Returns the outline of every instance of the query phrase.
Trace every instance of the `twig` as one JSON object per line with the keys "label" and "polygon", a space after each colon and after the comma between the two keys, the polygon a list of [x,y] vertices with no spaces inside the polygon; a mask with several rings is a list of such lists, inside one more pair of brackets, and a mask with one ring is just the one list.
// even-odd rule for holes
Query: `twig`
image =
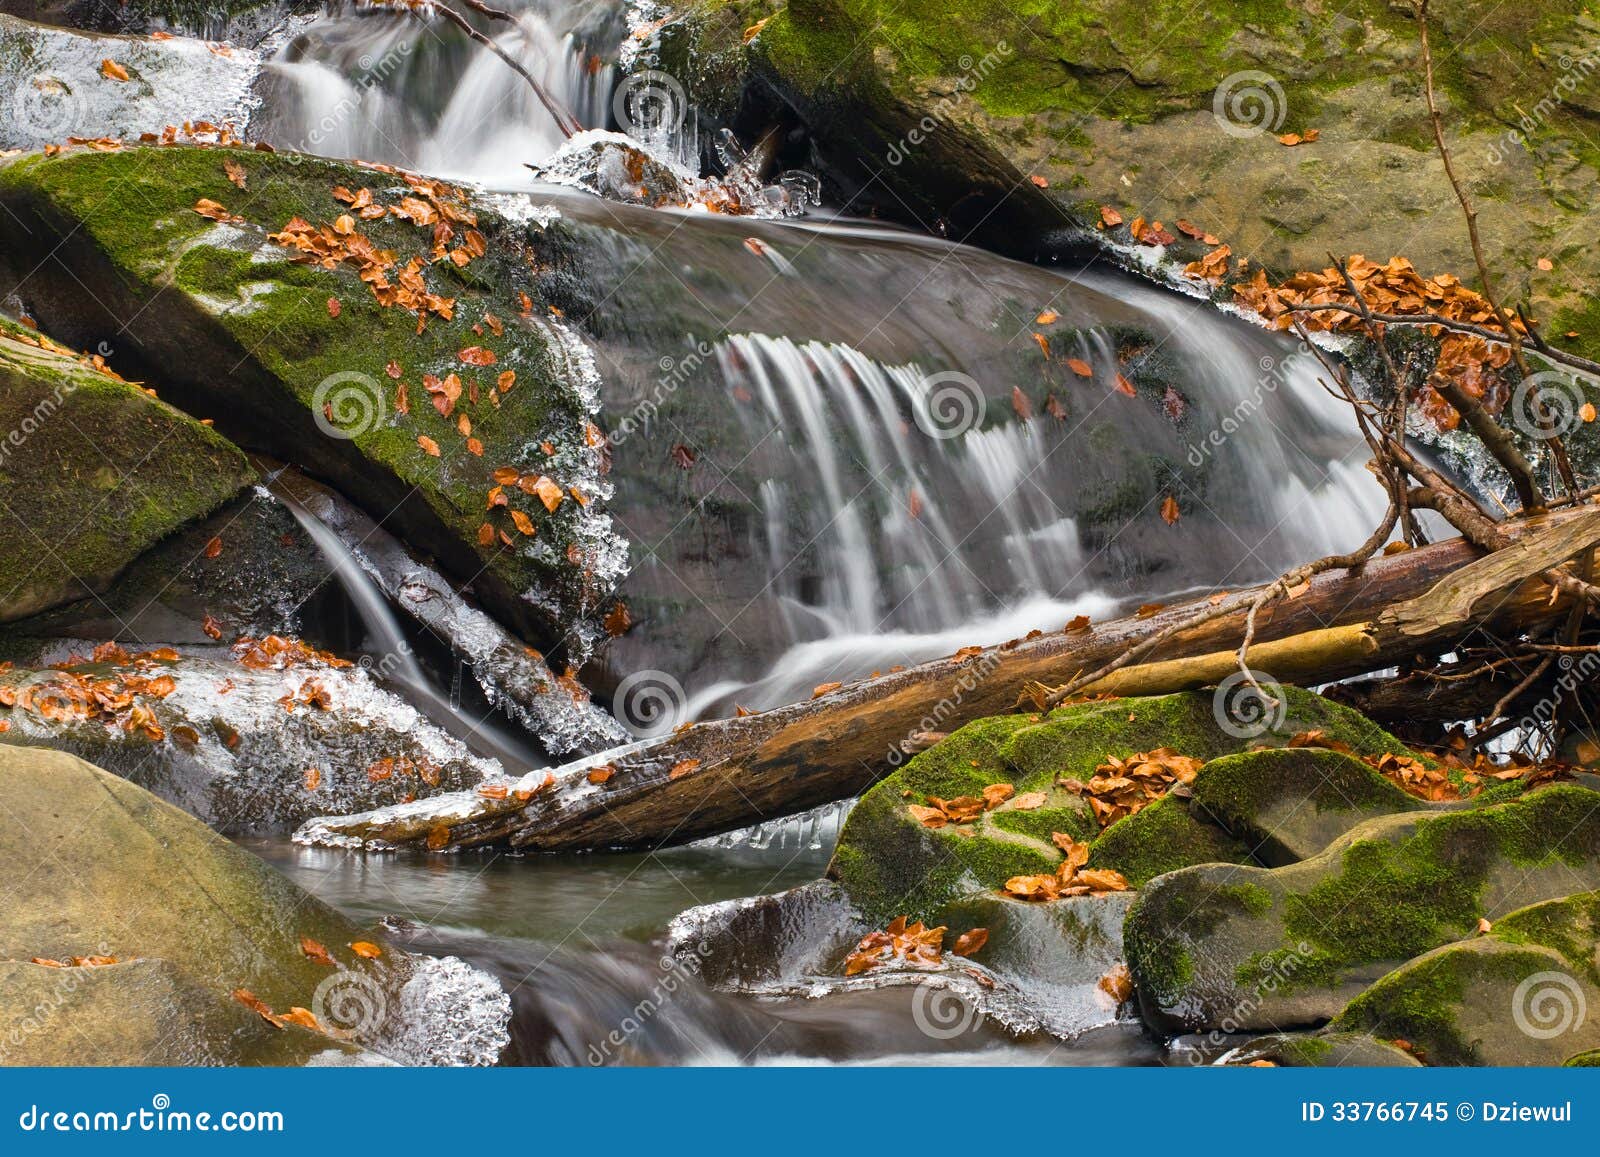
{"label": "twig", "polygon": [[[416,3],[403,3],[404,11],[419,15],[436,12],[454,24],[470,38],[493,52],[529,84],[545,109],[549,112],[564,137],[569,138],[582,130],[582,125],[523,65],[503,49],[494,40],[478,30],[461,14],[438,0],[422,0]],[[470,8],[492,18],[514,22],[515,18],[509,13],[494,8],[479,0],[461,0]],[[358,0],[358,7],[389,9],[395,7],[380,0]]]}
{"label": "twig", "polygon": [[[1477,211],[1457,175],[1452,155],[1445,138],[1442,115],[1437,101],[1428,20],[1429,0],[1414,0],[1414,9],[1419,23],[1420,43],[1424,67],[1425,93],[1435,141],[1446,174],[1464,213],[1472,250],[1483,288],[1483,294],[1505,333],[1520,374],[1524,380],[1533,375],[1524,354],[1522,341],[1512,325],[1510,316],[1499,301],[1484,253],[1477,225]],[[1531,401],[1565,489],[1570,493],[1578,489],[1575,476],[1563,444],[1541,399],[1535,395]]]}

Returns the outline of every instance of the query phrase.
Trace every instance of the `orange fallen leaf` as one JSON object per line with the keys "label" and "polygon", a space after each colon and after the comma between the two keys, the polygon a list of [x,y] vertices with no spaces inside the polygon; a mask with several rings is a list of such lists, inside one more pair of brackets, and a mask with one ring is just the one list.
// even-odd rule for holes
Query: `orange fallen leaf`
{"label": "orange fallen leaf", "polygon": [[122,65],[109,58],[105,58],[102,62],[100,71],[104,77],[121,82],[127,82],[130,78],[128,73]]}
{"label": "orange fallen leaf", "polygon": [[816,699],[835,691],[842,687],[842,682],[836,681],[821,684],[814,687],[811,698]]}
{"label": "orange fallen leaf", "polygon": [[1093,374],[1093,370],[1089,363],[1079,358],[1069,358],[1066,363],[1073,373],[1082,378],[1092,378]]}
{"label": "orange fallen leaf", "polygon": [[1164,522],[1171,526],[1181,519],[1181,512],[1175,496],[1168,495],[1161,504],[1160,515]]}
{"label": "orange fallen leaf", "polygon": [[511,518],[516,528],[522,535],[530,537],[534,536],[536,532],[531,519],[525,512],[518,510],[510,510]]}
{"label": "orange fallen leaf", "polygon": [[598,785],[608,782],[615,775],[615,769],[609,764],[591,769],[587,774],[587,782]]}
{"label": "orange fallen leaf", "polygon": [[1097,981],[1097,988],[1120,1005],[1130,999],[1133,993],[1133,984],[1129,968],[1125,963],[1119,962]]}
{"label": "orange fallen leaf", "polygon": [[974,955],[984,947],[988,939],[989,934],[987,928],[974,928],[959,936],[956,940],[951,950],[954,955],[966,957]]}
{"label": "orange fallen leaf", "polygon": [[1035,810],[1044,806],[1047,801],[1047,795],[1042,792],[1029,792],[1016,796],[1011,802],[1011,807],[1015,810]]}
{"label": "orange fallen leaf", "polygon": [[383,953],[382,948],[373,943],[365,941],[356,941],[349,944],[352,951],[364,959],[379,959]]}
{"label": "orange fallen leaf", "polygon": [[1048,309],[1036,315],[1035,324],[1043,326],[1052,324],[1059,319],[1059,314],[1053,310]]}
{"label": "orange fallen leaf", "polygon": [[204,556],[208,559],[215,559],[222,553],[223,547],[223,543],[220,536],[213,536],[207,543],[203,552]]}
{"label": "orange fallen leaf", "polygon": [[1048,188],[1049,184],[1047,179],[1037,174],[1033,174],[1029,176],[1029,181],[1036,187],[1041,189]]}
{"label": "orange fallen leaf", "polygon": [[420,448],[430,456],[439,457],[441,452],[439,446],[432,438],[420,434],[417,438],[417,442]]}
{"label": "orange fallen leaf", "polygon": [[300,950],[305,957],[315,963],[331,967],[335,965],[334,960],[323,945],[310,937],[302,936],[299,941]]}
{"label": "orange fallen leaf", "polygon": [[701,761],[696,758],[687,758],[677,762],[669,771],[669,780],[675,780],[692,773],[700,767]]}

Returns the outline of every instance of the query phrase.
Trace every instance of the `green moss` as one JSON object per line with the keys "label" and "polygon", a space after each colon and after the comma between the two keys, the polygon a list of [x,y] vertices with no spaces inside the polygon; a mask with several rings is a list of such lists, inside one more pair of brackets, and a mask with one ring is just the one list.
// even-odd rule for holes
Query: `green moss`
{"label": "green moss", "polygon": [[[1238,753],[1248,746],[1282,744],[1299,731],[1319,729],[1366,753],[1404,752],[1398,741],[1353,712],[1300,689],[1284,688],[1285,710],[1277,728],[1243,739],[1220,727],[1210,691],[1069,705],[1050,714],[1002,716],[976,721],[916,757],[865,795],[846,823],[831,871],[868,915],[929,917],[945,902],[963,890],[1000,888],[1009,876],[1053,872],[1061,858],[1050,837],[1058,831],[1084,842],[1097,838],[1094,863],[1123,870],[1136,884],[1190,863],[1247,861],[1243,846],[1195,818],[1177,801],[1164,801],[1114,825],[1103,834],[1080,796],[1061,785],[1063,780],[1087,781],[1105,761],[1166,746],[1203,761]],[[985,813],[974,823],[929,829],[911,816],[908,806],[927,806],[930,798],[976,797],[994,783],[1011,783],[1018,795],[1043,794],[1041,807],[1020,809],[1012,802]]]}
{"label": "green moss", "polygon": [[[1248,847],[1216,827],[1194,817],[1185,801],[1166,796],[1140,811],[1113,823],[1092,843],[1089,867],[1117,869],[1134,887],[1141,887],[1148,881],[1167,872],[1198,863],[1251,863]],[[1270,907],[1270,897],[1260,890]]]}
{"label": "green moss", "polygon": [[[4,337],[0,339],[0,487],[6,495],[0,517],[10,549],[0,552],[0,619],[14,619],[102,590],[138,555],[186,523],[215,509],[250,481],[254,474],[237,449],[216,433],[133,386],[102,373],[69,356]],[[31,336],[19,326],[7,324],[5,333]]]}
{"label": "green moss", "polygon": [[1594,793],[1566,784],[1539,790],[1516,802],[1417,821],[1414,831],[1399,839],[1358,839],[1341,851],[1341,869],[1302,893],[1285,895],[1281,904],[1286,945],[1242,965],[1240,975],[1292,970],[1291,987],[1330,985],[1354,968],[1377,962],[1405,960],[1469,933],[1489,909],[1494,874],[1505,864],[1517,866],[1522,884],[1539,868],[1593,866],[1600,855],[1600,815],[1596,814]]}
{"label": "green moss", "polygon": [[[370,188],[379,204],[393,204],[410,191],[399,176],[308,157],[182,147],[19,157],[0,167],[0,201],[29,237],[58,237],[79,279],[103,279],[106,318],[68,307],[45,321],[78,329],[64,338],[88,341],[125,316],[134,334],[130,356],[151,358],[169,378],[162,387],[190,411],[210,415],[246,446],[296,460],[336,482],[358,502],[391,517],[412,543],[475,584],[480,597],[536,642],[550,642],[594,611],[606,594],[589,579],[594,528],[578,502],[568,499],[551,514],[537,498],[508,488],[509,507],[485,511],[494,469],[506,465],[565,484],[586,480],[592,468],[578,369],[547,318],[537,267],[543,235],[474,203],[488,252],[462,269],[431,254],[432,230],[392,216],[358,222],[359,231],[398,263],[420,258],[428,290],[456,301],[452,320],[432,314],[419,334],[415,313],[381,306],[349,265],[330,270],[299,262],[263,238],[296,217],[320,226],[346,211],[331,190]],[[431,406],[421,379],[456,372],[464,391],[448,419]],[[217,225],[192,210],[201,197],[219,202],[242,222]],[[467,346],[484,347],[497,357],[490,367],[465,364],[457,354]],[[513,529],[511,508],[528,516],[536,531],[531,539]],[[57,294],[41,294],[41,309],[80,293],[69,281]],[[225,159],[244,172],[244,188],[235,187],[222,167]],[[479,528],[487,523],[510,538],[479,543]],[[516,374],[510,393],[496,391],[496,377],[505,369]],[[400,414],[394,401],[399,381],[406,385],[410,411]],[[419,437],[439,445],[441,456],[424,453]],[[467,415],[472,443],[457,421]],[[454,246],[468,226],[458,221]],[[19,283],[28,270],[9,268]]]}

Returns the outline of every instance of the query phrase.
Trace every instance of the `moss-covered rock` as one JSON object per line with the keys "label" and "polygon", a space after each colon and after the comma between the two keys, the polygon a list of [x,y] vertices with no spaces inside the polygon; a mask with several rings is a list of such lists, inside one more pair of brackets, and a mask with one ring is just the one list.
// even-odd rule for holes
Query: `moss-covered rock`
{"label": "moss-covered rock", "polygon": [[1433,815],[1402,814],[1366,821],[1308,861],[1273,869],[1212,865],[1187,868],[1156,879],[1142,892],[1130,913],[1123,940],[1146,1020],[1160,1031],[1214,1029],[1226,1021],[1246,1030],[1312,1025],[1332,1017],[1367,985],[1409,959],[1473,933],[1480,918],[1495,920],[1514,909],[1600,883],[1600,814],[1593,791],[1563,783],[1540,789],[1510,803]]}
{"label": "moss-covered rock", "polygon": [[53,346],[22,327],[3,322],[0,328],[0,536],[8,545],[0,554],[0,621],[14,620],[103,590],[142,552],[190,521],[208,514],[247,484],[254,474],[239,451],[220,435],[141,390]]}
{"label": "moss-covered rock", "polygon": [[1249,1064],[1256,1061],[1267,1061],[1283,1067],[1419,1067],[1421,1062],[1409,1053],[1389,1042],[1359,1032],[1327,1032],[1315,1034],[1275,1034],[1248,1042],[1229,1058],[1232,1064]]}
{"label": "moss-covered rock", "polygon": [[[587,623],[622,567],[623,547],[598,509],[609,489],[600,475],[601,438],[589,419],[598,405],[592,355],[573,329],[545,306],[535,274],[541,229],[458,192],[387,171],[247,150],[143,148],[13,158],[0,169],[0,298],[15,291],[46,325],[83,346],[110,338],[122,366],[158,365],[164,393],[193,413],[212,416],[243,444],[301,463],[325,477],[420,550],[433,554],[502,618],[537,643],[565,640],[578,653],[599,631]],[[308,264],[267,238],[297,219],[372,248],[394,262],[365,284],[352,263]],[[384,284],[429,295],[425,320],[402,304],[379,304]],[[546,481],[538,495],[507,485],[492,499],[496,469]],[[448,407],[433,405],[424,383],[455,384],[461,389]],[[369,195],[376,207],[365,211],[334,198],[339,187]],[[194,210],[203,199],[226,206],[215,221]]]}
{"label": "moss-covered rock", "polygon": [[[930,917],[946,901],[965,892],[999,888],[1010,876],[1054,872],[1062,857],[1050,839],[1056,831],[1093,844],[1089,866],[1120,869],[1137,885],[1162,872],[1194,863],[1246,860],[1247,848],[1194,817],[1180,801],[1172,798],[1102,830],[1083,798],[1060,785],[1062,779],[1088,781],[1105,760],[1165,746],[1204,761],[1239,753],[1249,746],[1280,745],[1299,732],[1319,729],[1365,753],[1404,752],[1399,742],[1359,715],[1309,692],[1285,687],[1286,706],[1275,727],[1244,739],[1219,724],[1211,692],[1191,692],[1152,698],[1115,700],[1060,708],[1046,718],[1035,715],[998,716],[973,722],[924,752],[870,790],[850,814],[830,870],[866,914],[886,919],[901,913]],[[1014,798],[983,814],[975,823],[927,828],[908,811],[934,797],[979,796],[985,786],[1000,782],[1012,783],[1018,796],[1042,792],[1047,799],[1037,808],[1019,809]]]}
{"label": "moss-covered rock", "polygon": [[[1324,267],[1328,252],[1410,256],[1425,271],[1467,273],[1473,264],[1463,220],[1438,208],[1450,192],[1433,146],[1420,79],[1417,29],[1405,6],[1370,0],[1342,5],[1106,0],[1062,5],[1033,0],[999,9],[980,0],[789,0],[685,0],[681,18],[662,32],[657,60],[715,114],[758,131],[764,119],[796,115],[809,130],[814,159],[851,204],[1030,255],[1091,220],[1102,202],[1150,220],[1196,222],[1273,272]],[[1598,31],[1586,0],[1519,6],[1466,0],[1432,12],[1439,87],[1455,155],[1482,213],[1481,228],[1507,296],[1530,296],[1552,335],[1580,328],[1575,345],[1594,353],[1600,331],[1558,321],[1587,311],[1600,260],[1577,240],[1592,231],[1592,189],[1600,159],[1586,124],[1600,106],[1600,85],[1589,54]],[[1284,149],[1275,134],[1319,129],[1316,144]],[[1351,210],[1350,190],[1372,191]],[[747,43],[742,30],[770,16]],[[1535,271],[1538,256],[1551,258],[1553,270]]]}
{"label": "moss-covered rock", "polygon": [[1357,1031],[1406,1040],[1427,1063],[1445,1065],[1554,1065],[1600,1047],[1600,1017],[1588,1011],[1600,1007],[1600,893],[1592,892],[1536,904],[1505,916],[1483,937],[1438,948],[1392,971],[1351,1002],[1330,1026],[1331,1030]]}
{"label": "moss-covered rock", "polygon": [[1245,844],[1253,858],[1269,866],[1288,864],[1313,856],[1342,834],[1371,818],[1420,809],[1426,806],[1353,756],[1328,749],[1294,748],[1229,756],[1208,763],[1194,779],[1192,808]]}

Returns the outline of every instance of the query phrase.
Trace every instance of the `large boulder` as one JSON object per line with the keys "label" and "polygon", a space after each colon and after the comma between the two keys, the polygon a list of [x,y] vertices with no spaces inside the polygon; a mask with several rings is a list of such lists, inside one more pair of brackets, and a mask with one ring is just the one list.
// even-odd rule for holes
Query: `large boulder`
{"label": "large boulder", "polygon": [[[180,1063],[297,1063],[362,1047],[407,1064],[493,1063],[508,1041],[509,1001],[496,982],[455,959],[414,956],[375,928],[361,928],[304,892],[259,860],[142,789],[65,753],[0,746],[0,806],[10,819],[0,834],[4,862],[16,866],[0,921],[0,973],[7,1063],[141,1064]],[[311,1012],[317,1031],[302,1017],[278,1024],[296,1008]]]}
{"label": "large boulder", "polygon": [[9,545],[0,555],[0,621],[10,621],[104,591],[130,562],[167,535],[218,507],[248,484],[254,474],[240,452],[222,436],[106,370],[94,359],[77,356],[22,326],[0,320],[0,489],[0,535]]}
{"label": "large boulder", "polygon": [[1600,893],[1591,892],[1525,907],[1496,921],[1488,935],[1432,950],[1388,974],[1350,1003],[1330,1025],[1330,1031],[1362,1032],[1384,1039],[1402,1039],[1424,1063],[1443,1065],[1558,1065],[1577,1054],[1600,1049]]}
{"label": "large boulder", "polygon": [[[1092,844],[1088,866],[1121,871],[1135,886],[1182,866],[1214,862],[1251,863],[1250,846],[1193,813],[1189,801],[1171,795],[1102,829],[1083,793],[1070,789],[1090,780],[1107,760],[1166,747],[1201,761],[1242,754],[1247,748],[1281,746],[1298,734],[1315,730],[1364,754],[1405,753],[1401,743],[1356,713],[1309,692],[1283,687],[1284,709],[1257,726],[1241,727],[1223,712],[1212,692],[1190,692],[1151,698],[1114,700],[1060,708],[1047,717],[1022,714],[981,719],[955,732],[873,787],[853,810],[843,830],[830,872],[869,917],[886,919],[901,913],[930,918],[948,900],[971,891],[999,889],[1009,877],[1056,872],[1063,855],[1051,838],[1058,833]],[[981,797],[985,787],[1009,783],[1016,793],[970,822],[928,826],[913,809],[927,808],[933,798]]]}
{"label": "large boulder", "polygon": [[[1099,204],[1111,204],[1131,220],[1193,221],[1273,273],[1323,268],[1329,252],[1411,256],[1425,271],[1467,274],[1473,264],[1468,236],[1432,143],[1420,74],[1418,29],[1406,6],[1371,0],[1336,6],[1300,3],[1266,6],[1091,0],[1059,10],[997,8],[980,0],[801,0],[784,5],[726,0],[689,6],[662,30],[652,63],[677,78],[706,113],[754,132],[796,116],[808,130],[813,159],[856,212],[871,209],[1031,257],[1097,220]],[[1554,341],[1575,329],[1592,354],[1600,334],[1592,295],[1600,258],[1580,240],[1592,232],[1597,157],[1586,125],[1600,107],[1591,51],[1598,29],[1583,0],[1516,6],[1468,0],[1434,8],[1432,24],[1441,102],[1458,166],[1481,211],[1480,228],[1508,299],[1530,298]],[[1319,130],[1313,143],[1285,148],[1276,136]]]}
{"label": "large boulder", "polygon": [[1506,803],[1465,810],[1385,816],[1362,823],[1310,860],[1273,869],[1224,865],[1195,865],[1158,878],[1141,891],[1125,927],[1124,945],[1146,1021],[1162,1032],[1213,1030],[1225,1024],[1246,1032],[1316,1025],[1333,1017],[1369,984],[1414,957],[1473,933],[1481,918],[1493,921],[1516,908],[1600,884],[1600,813],[1594,792],[1574,784],[1556,784]]}
{"label": "large boulder", "polygon": [[0,299],[15,293],[47,327],[82,345],[120,334],[121,364],[157,368],[164,394],[196,415],[212,416],[243,444],[303,464],[324,477],[418,549],[432,554],[504,621],[528,638],[582,654],[601,631],[593,621],[624,563],[624,548],[604,515],[603,440],[590,418],[599,405],[592,353],[539,291],[538,223],[504,214],[454,188],[387,170],[239,149],[154,146],[15,157],[0,167]]}

